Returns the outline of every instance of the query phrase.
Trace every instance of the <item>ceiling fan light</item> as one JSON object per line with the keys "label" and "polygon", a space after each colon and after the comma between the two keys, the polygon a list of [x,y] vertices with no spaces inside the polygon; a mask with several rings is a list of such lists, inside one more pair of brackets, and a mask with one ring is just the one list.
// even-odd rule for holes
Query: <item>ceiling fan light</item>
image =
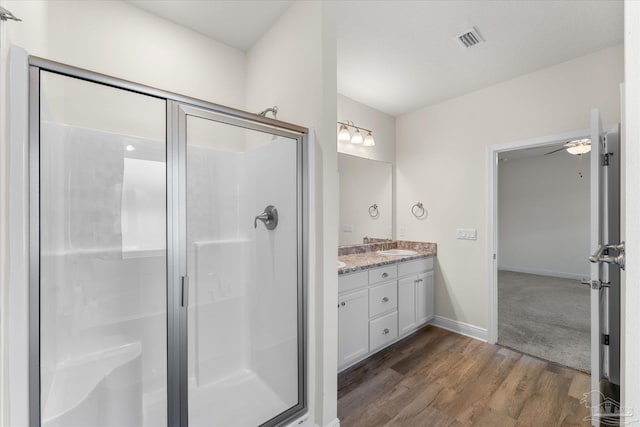
{"label": "ceiling fan light", "polygon": [[573,155],[579,155],[587,153],[591,151],[591,146],[587,144],[581,144],[570,147],[567,147],[566,150],[569,153]]}
{"label": "ceiling fan light", "polygon": [[349,142],[351,139],[351,135],[348,129],[345,125],[341,125],[339,131],[338,136],[338,140],[342,142]]}
{"label": "ceiling fan light", "polygon": [[363,146],[375,146],[375,141],[373,137],[371,132],[369,131],[363,142]]}
{"label": "ceiling fan light", "polygon": [[363,142],[363,137],[358,128],[356,128],[356,130],[351,138],[351,143],[356,144],[362,144]]}

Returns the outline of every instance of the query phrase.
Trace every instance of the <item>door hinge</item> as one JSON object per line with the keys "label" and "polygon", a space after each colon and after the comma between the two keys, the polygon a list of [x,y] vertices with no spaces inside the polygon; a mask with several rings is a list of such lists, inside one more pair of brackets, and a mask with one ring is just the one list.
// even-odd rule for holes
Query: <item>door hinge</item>
{"label": "door hinge", "polygon": [[602,166],[609,166],[610,162],[610,156],[612,156],[615,154],[613,153],[604,153],[602,156]]}
{"label": "door hinge", "polygon": [[603,344],[608,346],[610,341],[610,335],[608,334],[603,334]]}

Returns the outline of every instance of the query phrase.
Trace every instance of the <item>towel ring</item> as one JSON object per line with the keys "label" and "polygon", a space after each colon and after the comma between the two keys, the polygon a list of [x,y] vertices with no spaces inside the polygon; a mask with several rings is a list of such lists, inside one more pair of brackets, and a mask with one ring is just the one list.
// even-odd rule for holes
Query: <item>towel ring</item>
{"label": "towel ring", "polygon": [[413,215],[417,218],[422,218],[425,214],[426,212],[422,202],[418,202],[413,205],[411,210]]}
{"label": "towel ring", "polygon": [[376,204],[374,204],[369,207],[369,213],[370,217],[375,218],[377,218],[379,215],[378,205]]}

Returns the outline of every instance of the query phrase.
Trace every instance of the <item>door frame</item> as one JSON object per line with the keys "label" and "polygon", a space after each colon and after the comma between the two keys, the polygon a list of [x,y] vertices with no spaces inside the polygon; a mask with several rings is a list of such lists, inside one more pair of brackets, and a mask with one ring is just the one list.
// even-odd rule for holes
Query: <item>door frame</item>
{"label": "door frame", "polygon": [[[496,344],[498,337],[498,281],[497,277],[498,265],[497,261],[498,247],[498,155],[501,153],[529,148],[538,148],[556,144],[568,140],[590,138],[591,134],[591,128],[581,130],[505,143],[492,145],[487,148],[487,256],[486,260],[487,266],[488,298],[488,332],[487,343]],[[617,129],[616,125],[603,127],[605,132]]]}

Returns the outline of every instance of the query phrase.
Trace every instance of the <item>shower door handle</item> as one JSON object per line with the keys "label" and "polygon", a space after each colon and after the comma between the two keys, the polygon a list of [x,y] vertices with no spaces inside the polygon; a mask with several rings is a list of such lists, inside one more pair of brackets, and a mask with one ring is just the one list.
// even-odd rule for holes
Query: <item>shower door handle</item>
{"label": "shower door handle", "polygon": [[264,210],[265,211],[254,218],[254,228],[257,228],[257,224],[258,220],[263,222],[267,230],[272,230],[276,228],[278,224],[278,213],[276,208],[272,205],[268,205]]}
{"label": "shower door handle", "polygon": [[189,294],[189,280],[188,276],[182,276],[181,281],[181,305],[182,307],[186,307],[188,306]]}

